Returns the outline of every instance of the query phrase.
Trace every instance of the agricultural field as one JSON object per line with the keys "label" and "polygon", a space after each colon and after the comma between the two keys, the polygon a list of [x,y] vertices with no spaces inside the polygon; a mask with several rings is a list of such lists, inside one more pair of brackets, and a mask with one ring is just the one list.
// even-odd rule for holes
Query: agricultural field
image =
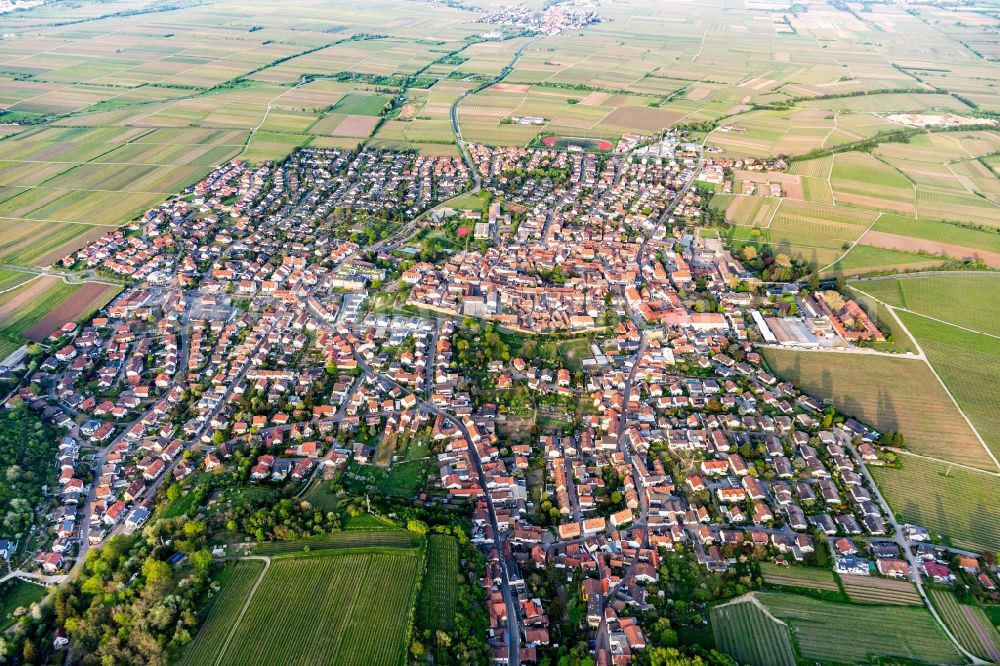
{"label": "agricultural field", "polygon": [[30,273],[14,270],[0,269],[0,292],[5,292],[25,282],[34,276]]}
{"label": "agricultural field", "polygon": [[931,589],[929,593],[933,603],[948,627],[967,651],[990,663],[1000,663],[1000,632],[995,628],[981,608],[960,604],[951,590]]}
{"label": "agricultural field", "polygon": [[776,618],[751,594],[711,608],[710,615],[712,630],[716,644],[719,648],[737,659],[739,663],[745,663],[754,666],[793,666],[797,663],[787,625]]}
{"label": "agricultural field", "polygon": [[214,581],[218,584],[218,591],[212,594],[205,611],[205,618],[191,644],[185,649],[179,662],[180,666],[192,666],[209,663],[228,636],[234,623],[240,615],[250,593],[265,569],[265,562],[261,560],[238,560],[227,564]]}
{"label": "agricultural field", "polygon": [[782,200],[770,217],[766,226],[757,229],[745,230],[737,229],[733,240],[738,244],[749,242],[768,245],[775,251],[812,262],[821,268],[837,260],[867,229],[877,217],[877,213],[854,209],[787,200]]}
{"label": "agricultural field", "polygon": [[[907,312],[898,312],[900,318],[926,354],[929,361],[995,456],[1000,457],[1000,396],[996,394],[997,378],[1000,374],[1000,344],[997,337],[961,329],[946,323],[939,322]],[[998,469],[994,462],[993,470]]]}
{"label": "agricultural field", "polygon": [[913,213],[915,209],[915,194],[913,185],[906,176],[890,165],[880,161],[870,153],[851,152],[834,155],[831,182],[835,201],[841,205],[850,205],[881,209],[889,209],[904,213]]}
{"label": "agricultural field", "polygon": [[362,665],[375,664],[396,665],[404,660],[409,612],[415,600],[422,549],[383,549],[368,553],[332,552],[305,557],[274,558],[270,562],[259,585],[249,590],[244,576],[239,590],[227,595],[225,588],[210,610],[204,626],[211,632],[205,640],[196,639],[185,655],[187,663],[284,665],[329,663]]}
{"label": "agricultural field", "polygon": [[432,534],[427,537],[427,559],[423,585],[420,592],[417,605],[418,617],[422,626],[447,632],[453,629],[457,602],[458,582],[459,573],[458,548],[454,537],[444,535]]}
{"label": "agricultural field", "polygon": [[992,475],[914,456],[902,455],[899,468],[875,467],[869,469],[898,520],[922,525],[933,533],[945,535],[950,542],[959,547],[979,551],[1000,549],[1000,479]]}
{"label": "agricultural field", "polygon": [[41,276],[27,281],[12,289],[0,294],[0,334],[7,336],[23,336],[30,340],[38,341],[43,339],[63,324],[81,319],[103,306],[118,291],[117,287],[99,283],[67,284],[57,277]]}
{"label": "agricultural field", "polygon": [[796,587],[810,589],[818,589],[833,592],[839,592],[839,588],[832,572],[824,568],[796,566],[781,566],[768,562],[761,562],[760,567],[765,581],[770,584],[789,587]]}
{"label": "agricultural field", "polygon": [[909,252],[875,247],[859,242],[829,267],[828,272],[841,273],[846,276],[860,275],[874,271],[878,272],[891,269],[896,270],[906,270],[910,271],[931,269],[942,265],[945,260]]}
{"label": "agricultural field", "polygon": [[361,115],[376,116],[385,108],[389,101],[388,97],[382,95],[370,94],[362,94],[350,93],[339,100],[332,108],[331,112],[347,115]]}
{"label": "agricultural field", "polygon": [[384,529],[378,530],[361,530],[337,532],[308,539],[276,542],[266,542],[258,544],[254,550],[256,555],[277,556],[301,552],[307,548],[311,551],[337,550],[378,547],[397,548],[409,548],[415,545],[416,538],[414,534],[400,529],[390,530]]}
{"label": "agricultural field", "polygon": [[734,129],[718,129],[709,134],[707,143],[723,148],[727,156],[737,157],[750,156],[804,155],[810,152],[870,138],[879,132],[893,128],[891,123],[876,116],[853,113],[833,113],[820,109],[790,109],[786,110],[756,110],[726,118],[726,126]]}
{"label": "agricultural field", "polygon": [[873,228],[862,237],[861,242],[881,248],[946,255],[957,259],[978,258],[991,268],[1000,268],[1000,234],[995,231],[931,220],[914,219],[897,215],[886,214],[879,218]]}
{"label": "agricultural field", "polygon": [[904,435],[907,448],[913,452],[988,469],[995,469],[992,461],[926,365],[918,359],[769,349],[764,350],[765,359],[776,375],[792,382],[807,393],[832,402],[839,410],[851,415],[883,432],[898,431]]}
{"label": "agricultural field", "polygon": [[893,279],[881,279],[855,283],[855,287],[890,305],[916,314],[941,320],[978,332],[994,335],[1000,334],[1000,275],[950,273],[937,275],[905,277]]}
{"label": "agricultural field", "polygon": [[[877,658],[901,658],[929,664],[953,664],[962,662],[961,655],[953,646],[925,608],[901,606],[862,606],[823,601],[803,596],[785,593],[762,592],[754,595],[774,617],[785,623],[793,636],[798,654],[805,660],[827,662],[835,655],[837,663],[870,663]],[[906,627],[905,631],[892,631],[891,627]]]}
{"label": "agricultural field", "polygon": [[876,605],[908,605],[921,606],[923,602],[913,583],[906,580],[897,580],[867,576],[845,575],[840,577],[846,594],[853,603]]}

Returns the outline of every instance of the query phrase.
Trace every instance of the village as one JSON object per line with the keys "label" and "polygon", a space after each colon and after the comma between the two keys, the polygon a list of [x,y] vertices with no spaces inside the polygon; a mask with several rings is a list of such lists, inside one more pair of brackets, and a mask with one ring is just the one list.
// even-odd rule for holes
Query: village
{"label": "village", "polygon": [[[964,572],[995,594],[997,575],[975,554],[934,543],[922,526],[898,524],[867,470],[888,460],[880,434],[770,374],[757,348],[762,345],[840,349],[885,337],[859,305],[832,289],[810,291],[797,282],[764,286],[718,236],[687,225],[703,215],[698,180],[717,168],[683,135],[671,132],[610,154],[540,148],[469,146],[490,203],[483,211],[450,209],[447,202],[468,189],[472,178],[460,160],[372,150],[302,149],[280,164],[227,163],[194,187],[63,259],[61,265],[126,280],[126,289],[91,321],[53,331],[44,360],[6,406],[27,405],[63,431],[45,546],[32,555],[31,574],[56,583],[93,548],[148,522],[163,484],[184,484],[196,474],[240,470],[237,460],[253,451],[245,481],[297,490],[369,467],[393,470],[404,442],[421,441],[429,450],[415,501],[471,509],[472,540],[485,554],[486,570],[478,573],[488,602],[491,647],[497,663],[534,663],[555,642],[551,602],[531,579],[552,567],[585,607],[588,643],[596,664],[626,664],[647,645],[649,629],[635,617],[662,602],[656,593],[663,557],[685,552],[706,572],[734,571],[750,560],[815,564],[828,554],[838,574],[948,583]],[[457,218],[468,227],[470,242],[432,262],[415,257],[408,240]],[[547,334],[558,344],[577,343],[573,363],[523,342]],[[542,428],[515,428],[529,402],[550,416]]]}

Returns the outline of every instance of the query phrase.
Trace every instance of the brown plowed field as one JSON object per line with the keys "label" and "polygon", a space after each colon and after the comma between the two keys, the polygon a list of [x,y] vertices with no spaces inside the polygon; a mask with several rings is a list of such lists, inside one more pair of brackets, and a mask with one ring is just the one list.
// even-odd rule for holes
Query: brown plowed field
{"label": "brown plowed field", "polygon": [[859,242],[875,247],[913,252],[923,251],[935,254],[942,253],[952,257],[962,259],[977,256],[987,265],[996,268],[1000,268],[1000,253],[975,249],[953,244],[871,230],[865,233]]}
{"label": "brown plowed field", "polygon": [[116,287],[98,283],[87,283],[45,316],[24,333],[24,337],[30,340],[37,341],[43,340],[67,322],[75,321],[91,311],[104,305],[117,290]]}

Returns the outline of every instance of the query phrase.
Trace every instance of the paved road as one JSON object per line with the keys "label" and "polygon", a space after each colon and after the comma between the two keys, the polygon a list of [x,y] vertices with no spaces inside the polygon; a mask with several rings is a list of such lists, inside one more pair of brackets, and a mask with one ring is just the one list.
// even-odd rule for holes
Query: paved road
{"label": "paved road", "polygon": [[880,491],[863,460],[852,443],[847,447],[866,480],[893,530],[893,535],[892,539],[904,554],[911,570],[911,577],[917,589],[925,604],[945,634],[963,655],[975,665],[984,665],[988,663],[968,652],[959,642],[942,619],[926,594],[917,561],[911,549],[911,543],[906,540],[902,529]]}
{"label": "paved road", "polygon": [[[501,590],[507,610],[508,658],[509,666],[519,666],[520,636],[519,601],[511,586],[511,572],[517,573],[516,562],[504,555],[504,544],[507,537],[499,528],[492,496],[486,488],[486,478],[481,459],[464,421],[428,402],[419,398],[416,403],[425,410],[448,421],[457,427],[466,440],[486,501],[495,545],[502,560],[501,573]],[[373,371],[361,354],[355,353],[355,359],[364,372],[375,376],[407,393],[413,392],[388,377]]]}
{"label": "paved road", "polygon": [[458,106],[467,97],[501,81],[510,73],[525,50],[540,38],[536,38],[527,42],[517,49],[508,65],[495,77],[489,81],[467,91],[458,97],[451,106],[450,113],[452,128],[460,153],[470,172],[475,184],[472,193],[478,192],[481,187],[481,179],[478,170],[467,149],[463,139],[457,115]]}

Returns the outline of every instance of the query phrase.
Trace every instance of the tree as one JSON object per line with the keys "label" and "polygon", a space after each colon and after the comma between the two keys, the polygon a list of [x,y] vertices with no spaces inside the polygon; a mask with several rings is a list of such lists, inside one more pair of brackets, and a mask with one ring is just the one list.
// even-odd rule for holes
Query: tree
{"label": "tree", "polygon": [[649,660],[650,666],[704,666],[704,663],[700,657],[688,657],[681,654],[677,649],[670,647],[658,647],[649,651]]}
{"label": "tree", "polygon": [[151,557],[143,561],[142,572],[146,582],[146,588],[154,590],[165,587],[170,581],[172,572],[169,564]]}
{"label": "tree", "polygon": [[166,495],[169,502],[174,502],[179,499],[182,493],[181,487],[177,484],[172,484],[167,488]]}
{"label": "tree", "polygon": [[741,249],[741,257],[746,261],[750,261],[754,260],[757,256],[757,251],[755,247],[751,245],[748,245]]}

